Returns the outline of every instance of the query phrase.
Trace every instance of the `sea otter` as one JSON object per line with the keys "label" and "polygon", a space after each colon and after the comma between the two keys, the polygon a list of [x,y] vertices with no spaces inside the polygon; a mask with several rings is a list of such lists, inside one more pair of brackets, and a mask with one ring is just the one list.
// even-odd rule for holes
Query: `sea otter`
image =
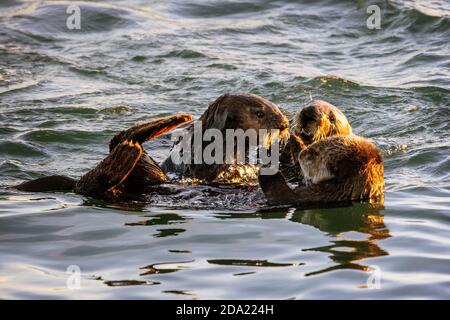
{"label": "sea otter", "polygon": [[103,160],[93,169],[81,177],[78,181],[72,178],[57,175],[45,177],[26,182],[16,186],[17,190],[38,192],[46,191],[73,190],[77,193],[93,197],[114,200],[124,195],[131,194],[142,188],[167,182],[167,176],[155,161],[143,150],[142,145],[145,141],[155,138],[175,128],[192,120],[192,116],[185,114],[179,114],[174,116],[159,119],[135,126],[118,134],[111,139],[109,146],[110,152],[107,157]]}
{"label": "sea otter", "polygon": [[288,141],[283,148],[280,159],[280,170],[289,182],[297,182],[303,179],[298,157],[301,151],[308,145],[314,142],[327,137],[342,135],[348,135],[352,134],[352,129],[346,116],[335,106],[327,102],[320,100],[311,100],[298,112],[290,120],[290,136]]}
{"label": "sea otter", "polygon": [[[36,192],[47,191],[73,190],[78,193],[85,195],[109,200],[122,199],[133,199],[142,200],[141,194],[148,192],[152,194],[170,194],[180,192],[169,188],[164,188],[161,184],[178,181],[168,179],[166,172],[177,167],[167,159],[161,167],[142,149],[142,143],[148,140],[153,139],[180,125],[192,121],[192,116],[185,114],[156,120],[124,130],[111,139],[109,146],[111,152],[101,163],[78,180],[63,176],[49,176],[26,182],[15,187],[20,190]],[[213,102],[200,119],[205,128],[236,129],[246,129],[276,128],[286,132],[288,127],[288,120],[278,109],[276,105],[258,96],[249,94],[224,94]],[[230,181],[246,184],[244,172],[257,182],[257,166],[237,165],[228,166],[229,170],[221,170],[224,166],[194,165],[191,172],[196,177],[201,176],[207,182],[218,181],[217,176],[222,178],[221,182],[226,184]],[[158,188],[147,188],[156,185]]]}
{"label": "sea otter", "polygon": [[[249,129],[253,129],[257,132],[262,129],[278,129],[282,137],[287,136],[289,122],[285,115],[281,112],[278,106],[271,102],[259,96],[252,94],[231,94],[227,93],[219,97],[210,104],[199,120],[201,126],[202,136],[207,129],[217,129],[222,133],[224,150],[227,142],[226,130],[231,129],[241,129],[245,131]],[[259,169],[258,165],[233,163],[231,164],[224,159],[219,163],[210,164],[204,163],[187,163],[175,164],[173,160],[174,153],[179,156],[182,152],[179,147],[179,141],[175,143],[170,155],[160,166],[167,172],[172,172],[184,177],[200,179],[203,183],[214,184],[240,184],[248,185],[257,184],[257,178]],[[191,154],[198,152],[203,153],[207,143],[201,142],[200,149],[194,149],[194,129],[195,125],[191,124],[186,139],[190,139],[192,147]],[[269,135],[265,140],[270,140],[268,144],[278,137]],[[233,160],[236,161],[236,154]]]}
{"label": "sea otter", "polygon": [[282,172],[278,172],[274,175],[258,175],[259,182],[267,200],[271,204],[291,204],[301,206],[322,206],[366,199],[382,199],[384,192],[384,172],[383,159],[379,150],[371,141],[353,134],[347,119],[338,108],[326,102],[315,100],[308,103],[296,116],[291,129],[291,135],[286,152],[296,161],[300,179],[299,185],[293,190],[287,183],[286,179]]}

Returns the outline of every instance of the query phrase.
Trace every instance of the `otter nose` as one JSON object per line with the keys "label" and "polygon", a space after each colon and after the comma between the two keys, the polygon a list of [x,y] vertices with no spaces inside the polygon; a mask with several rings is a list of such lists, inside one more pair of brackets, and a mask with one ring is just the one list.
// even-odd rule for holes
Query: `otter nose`
{"label": "otter nose", "polygon": [[301,110],[300,116],[303,121],[306,122],[309,120],[315,121],[321,118],[321,114],[319,110],[314,106],[308,106]]}

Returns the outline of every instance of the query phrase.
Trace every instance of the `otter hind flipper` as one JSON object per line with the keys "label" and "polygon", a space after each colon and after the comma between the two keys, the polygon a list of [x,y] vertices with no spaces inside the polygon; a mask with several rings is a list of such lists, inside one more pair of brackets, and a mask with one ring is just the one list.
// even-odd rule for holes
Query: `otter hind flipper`
{"label": "otter hind flipper", "polygon": [[188,114],[178,114],[178,115],[162,118],[150,121],[142,124],[136,125],[126,130],[122,131],[112,138],[109,146],[111,151],[120,143],[125,140],[129,140],[137,142],[141,144],[148,140],[154,139],[175,128],[181,125],[192,121],[193,117]]}
{"label": "otter hind flipper", "polygon": [[143,152],[141,144],[126,140],[116,146],[104,160],[99,163],[96,167],[81,177],[75,187],[75,192],[94,197],[104,197],[106,192],[110,191],[114,193],[116,188],[125,180],[134,168],[141,157]]}
{"label": "otter hind flipper", "polygon": [[35,192],[58,191],[68,191],[73,190],[77,181],[74,179],[66,176],[58,175],[49,176],[40,178],[29,181],[24,182],[14,187],[16,189],[22,191]]}
{"label": "otter hind flipper", "polygon": [[[111,139],[109,147],[111,151],[119,144],[125,140],[134,141],[142,145],[145,141],[153,139],[181,125],[191,121],[193,117],[187,114],[178,114],[178,115],[157,119],[138,125],[132,127],[119,133]],[[130,191],[136,191],[151,185],[159,184],[164,182],[168,179],[163,170],[144,150],[143,153],[136,165],[126,180],[126,188]]]}

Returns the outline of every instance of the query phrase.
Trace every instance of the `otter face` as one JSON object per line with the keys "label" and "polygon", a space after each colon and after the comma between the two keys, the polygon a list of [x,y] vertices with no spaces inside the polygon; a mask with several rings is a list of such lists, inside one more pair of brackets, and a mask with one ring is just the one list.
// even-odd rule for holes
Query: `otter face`
{"label": "otter face", "polygon": [[216,117],[221,118],[223,122],[223,128],[230,129],[241,129],[245,130],[250,129],[258,130],[263,129],[278,129],[282,131],[288,128],[288,120],[279,109],[278,106],[263,98],[252,94],[227,94],[221,102]]}
{"label": "otter face", "polygon": [[326,102],[319,100],[312,100],[306,104],[300,112],[295,117],[292,130],[296,135],[302,138],[303,141],[307,146],[315,142],[331,136],[340,135],[348,135],[352,134],[352,129],[345,115],[336,107]]}

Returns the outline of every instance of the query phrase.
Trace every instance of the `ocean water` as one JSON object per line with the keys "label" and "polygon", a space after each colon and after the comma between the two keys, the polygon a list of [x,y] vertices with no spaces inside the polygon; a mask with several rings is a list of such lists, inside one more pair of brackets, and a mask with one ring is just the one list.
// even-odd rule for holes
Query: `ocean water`
{"label": "ocean water", "polygon": [[[125,0],[89,2],[2,0],[0,4],[0,298],[27,299],[41,298],[60,299],[207,299],[231,298],[244,299],[326,299],[333,298],[364,299],[449,299],[450,293],[450,5],[448,1],[359,1],[173,0]],[[108,140],[117,132],[139,121],[185,111],[198,117],[210,102],[223,93],[236,91],[259,94],[293,112],[312,97],[329,101],[344,110],[357,134],[374,139],[385,157],[386,200],[381,209],[365,204],[333,209],[297,210],[293,208],[264,211],[234,202],[232,206],[214,204],[215,208],[170,206],[162,200],[149,204],[132,203],[111,205],[71,193],[27,193],[8,188],[25,180],[56,173],[79,177],[106,155]],[[159,162],[167,156],[171,143],[168,135],[144,145]],[[381,29],[368,30],[366,8],[373,3],[381,8]],[[81,29],[68,30],[66,9],[72,4],[81,8]],[[70,285],[70,266],[82,272],[79,290]]]}

